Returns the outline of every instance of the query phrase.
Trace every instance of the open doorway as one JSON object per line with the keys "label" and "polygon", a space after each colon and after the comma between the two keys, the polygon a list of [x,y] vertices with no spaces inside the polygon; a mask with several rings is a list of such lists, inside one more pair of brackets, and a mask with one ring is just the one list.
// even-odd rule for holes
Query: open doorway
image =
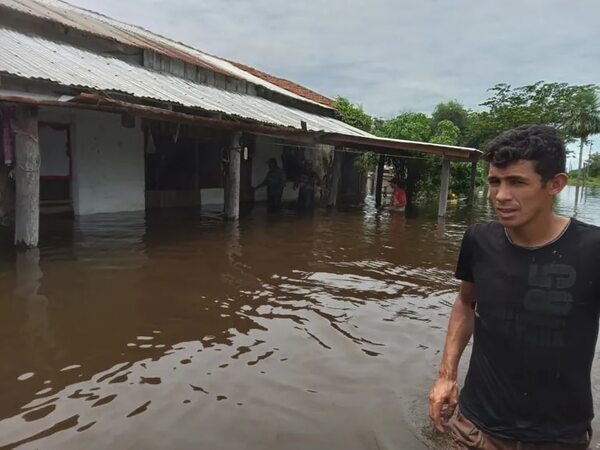
{"label": "open doorway", "polygon": [[40,204],[44,212],[62,212],[72,210],[71,181],[71,159],[69,126],[64,124],[40,123],[39,130],[39,136],[41,160],[40,177]]}

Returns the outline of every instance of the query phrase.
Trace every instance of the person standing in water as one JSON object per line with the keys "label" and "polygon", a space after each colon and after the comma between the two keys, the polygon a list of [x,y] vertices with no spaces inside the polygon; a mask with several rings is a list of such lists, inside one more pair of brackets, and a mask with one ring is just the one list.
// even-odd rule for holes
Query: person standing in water
{"label": "person standing in water", "polygon": [[254,188],[255,190],[260,188],[266,186],[267,190],[267,199],[269,211],[274,212],[280,211],[282,207],[282,196],[286,181],[285,172],[279,167],[275,158],[270,158],[268,161],[268,171],[263,182],[258,185]]}
{"label": "person standing in water", "polygon": [[[587,450],[591,439],[591,422],[594,414],[590,376],[597,338],[600,306],[600,228],[554,213],[553,201],[567,184],[565,148],[562,139],[552,127],[538,125],[524,125],[501,134],[488,145],[483,157],[489,164],[489,195],[497,215],[498,221],[470,226],[464,234],[455,275],[462,282],[450,316],[444,351],[437,378],[429,394],[429,414],[436,428],[449,430],[457,449]],[[472,336],[473,344],[467,375],[460,396],[457,381],[459,360]]]}
{"label": "person standing in water", "polygon": [[398,178],[394,178],[389,182],[393,190],[390,202],[390,204],[385,208],[391,211],[400,212],[405,211],[407,200],[405,191],[401,183]]}
{"label": "person standing in water", "polygon": [[320,186],[320,181],[319,177],[313,169],[312,162],[307,160],[303,162],[305,163],[297,181],[294,185],[294,189],[299,188],[298,203],[298,209],[302,211],[309,211],[314,209],[315,199],[315,192],[316,186]]}

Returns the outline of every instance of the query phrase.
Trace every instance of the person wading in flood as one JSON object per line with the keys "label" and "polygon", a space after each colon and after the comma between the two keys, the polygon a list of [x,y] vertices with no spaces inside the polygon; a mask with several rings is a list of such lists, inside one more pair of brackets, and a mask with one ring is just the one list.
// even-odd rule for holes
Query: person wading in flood
{"label": "person wading in flood", "polygon": [[[587,449],[590,444],[593,409],[590,376],[597,338],[600,302],[600,228],[555,214],[552,208],[554,199],[568,183],[565,168],[565,150],[562,140],[554,129],[539,125],[524,125],[502,134],[490,143],[482,157],[490,163],[488,180],[490,197],[499,221],[470,226],[464,234],[455,276],[462,282],[451,313],[443,356],[438,377],[429,394],[429,415],[440,432],[447,427],[458,449],[555,449],[572,450]],[[459,397],[457,378],[459,360],[473,334],[472,354],[464,385]],[[457,415],[452,416],[458,404]]]}
{"label": "person wading in flood", "polygon": [[268,161],[268,165],[269,169],[263,182],[258,185],[254,188],[255,190],[264,186],[267,186],[267,192],[268,210],[272,212],[280,211],[282,207],[282,196],[286,181],[285,172],[279,167],[275,158],[270,158]]}
{"label": "person wading in flood", "polygon": [[389,182],[393,190],[390,202],[391,203],[384,208],[393,212],[404,212],[406,207],[407,200],[405,191],[403,186],[398,178],[394,178]]}
{"label": "person wading in flood", "polygon": [[315,199],[315,190],[317,185],[320,186],[320,181],[319,177],[313,169],[312,162],[308,161],[304,161],[304,165],[298,180],[294,185],[294,189],[299,188],[298,203],[298,209],[302,211],[310,211],[314,209]]}

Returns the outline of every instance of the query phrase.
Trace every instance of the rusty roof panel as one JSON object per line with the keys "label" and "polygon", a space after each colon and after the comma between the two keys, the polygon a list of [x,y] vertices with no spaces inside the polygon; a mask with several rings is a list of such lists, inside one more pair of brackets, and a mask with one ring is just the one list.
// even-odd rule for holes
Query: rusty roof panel
{"label": "rusty roof panel", "polygon": [[318,93],[298,84],[288,80],[268,74],[257,69],[243,64],[231,61],[232,64],[249,73],[286,89],[290,91],[295,92],[301,95],[305,98],[309,99],[328,107],[335,108],[335,102],[332,100]]}

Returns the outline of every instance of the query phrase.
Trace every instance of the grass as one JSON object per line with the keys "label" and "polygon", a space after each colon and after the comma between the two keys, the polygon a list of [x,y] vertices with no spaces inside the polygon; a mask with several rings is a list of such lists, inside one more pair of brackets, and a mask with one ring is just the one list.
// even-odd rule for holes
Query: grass
{"label": "grass", "polygon": [[[600,178],[588,178],[582,180],[582,185],[588,186],[599,187],[600,187]],[[576,177],[577,176],[569,178],[568,184],[573,186],[576,185]]]}

